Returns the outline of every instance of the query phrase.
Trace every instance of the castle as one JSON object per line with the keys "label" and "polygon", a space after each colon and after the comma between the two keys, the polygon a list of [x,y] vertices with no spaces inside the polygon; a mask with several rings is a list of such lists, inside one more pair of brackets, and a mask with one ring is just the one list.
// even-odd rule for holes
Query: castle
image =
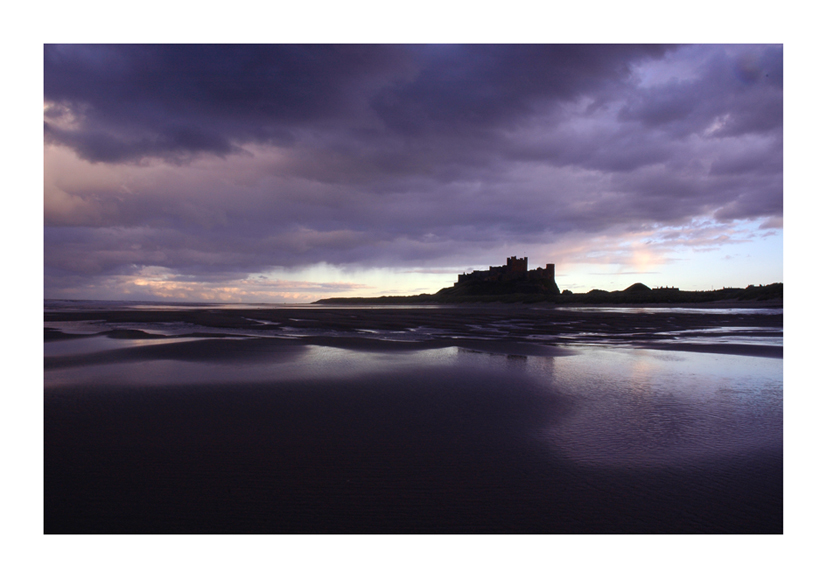
{"label": "castle", "polygon": [[512,281],[519,282],[548,281],[554,284],[555,264],[547,264],[545,268],[538,268],[534,270],[529,270],[527,257],[519,258],[513,256],[508,257],[504,266],[492,266],[486,271],[476,271],[460,274],[453,287],[470,282],[495,282]]}

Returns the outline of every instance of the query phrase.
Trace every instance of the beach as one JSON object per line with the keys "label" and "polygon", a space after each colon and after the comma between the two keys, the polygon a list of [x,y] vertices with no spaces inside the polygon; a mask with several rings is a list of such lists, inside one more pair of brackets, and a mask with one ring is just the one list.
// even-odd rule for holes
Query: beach
{"label": "beach", "polygon": [[512,305],[387,307],[166,305],[47,302],[44,318],[44,521],[46,533],[779,533],[783,532],[783,310],[757,306],[564,308]]}

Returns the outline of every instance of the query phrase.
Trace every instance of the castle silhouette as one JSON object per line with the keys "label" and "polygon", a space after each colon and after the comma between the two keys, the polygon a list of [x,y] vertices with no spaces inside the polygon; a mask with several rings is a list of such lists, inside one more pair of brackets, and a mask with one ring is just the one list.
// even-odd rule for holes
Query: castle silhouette
{"label": "castle silhouette", "polygon": [[459,274],[458,278],[453,287],[480,282],[487,283],[520,282],[530,283],[542,281],[556,288],[555,278],[555,264],[547,264],[545,268],[538,268],[534,270],[529,270],[527,257],[519,258],[514,256],[508,257],[504,266],[492,266],[486,271],[475,270],[469,273]]}

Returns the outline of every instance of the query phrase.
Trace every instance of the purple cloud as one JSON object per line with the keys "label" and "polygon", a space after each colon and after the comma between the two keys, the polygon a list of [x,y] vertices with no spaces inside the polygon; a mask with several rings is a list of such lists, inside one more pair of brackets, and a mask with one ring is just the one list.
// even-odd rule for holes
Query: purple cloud
{"label": "purple cloud", "polygon": [[541,247],[587,235],[628,234],[659,227],[678,227],[700,218],[729,222],[743,220],[780,225],[783,214],[782,46],[440,45],[313,46],[47,45],[44,51],[44,125],[46,148],[45,241],[46,285],[62,286],[70,278],[103,279],[156,267],[205,281],[224,274],[237,281],[279,267],[295,268],[320,263],[350,267],[449,268],[500,260],[506,247]]}

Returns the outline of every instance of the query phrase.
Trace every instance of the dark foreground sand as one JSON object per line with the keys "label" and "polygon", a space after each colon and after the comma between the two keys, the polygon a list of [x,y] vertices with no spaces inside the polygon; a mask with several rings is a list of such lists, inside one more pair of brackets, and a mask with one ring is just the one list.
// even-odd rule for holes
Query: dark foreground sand
{"label": "dark foreground sand", "polygon": [[[295,355],[308,344],[387,352],[442,346],[449,337],[417,342],[383,342],[355,335],[316,335],[296,340],[252,339],[170,343],[47,358],[44,397],[45,533],[781,533],[783,528],[783,472],[780,446],[731,457],[655,467],[609,467],[572,461],[537,439],[534,433],[577,410],[565,397],[526,382],[507,383],[485,371],[459,373],[437,368],[353,377],[335,375],[262,383],[185,384],[161,387],[119,386],[93,381],[66,386],[49,386],[50,370],[154,359],[194,362],[219,359],[240,364]],[[232,311],[136,311],[53,314],[51,320],[101,319],[153,323],[187,320],[209,328],[235,331],[262,326],[246,319],[276,321],[307,328],[396,330],[427,325],[457,334],[452,344],[509,355],[557,355],[564,351],[526,339],[540,332],[558,337],[560,345],[570,344],[579,332],[597,328],[604,337],[680,348],[651,335],[657,331],[701,329],[711,322],[708,315],[649,316],[618,313],[540,312],[514,307],[421,310],[335,309]],[[755,315],[747,319],[727,315],[711,321],[721,327],[741,325],[779,331],[779,316]],[[715,350],[743,354],[753,352],[718,344]],[[46,340],[72,339],[52,330]],[[505,338],[498,328],[506,321],[511,329]],[[113,338],[138,337],[138,333],[112,334]],[[468,323],[483,328],[470,336]],[[501,339],[481,341],[479,335]]]}

